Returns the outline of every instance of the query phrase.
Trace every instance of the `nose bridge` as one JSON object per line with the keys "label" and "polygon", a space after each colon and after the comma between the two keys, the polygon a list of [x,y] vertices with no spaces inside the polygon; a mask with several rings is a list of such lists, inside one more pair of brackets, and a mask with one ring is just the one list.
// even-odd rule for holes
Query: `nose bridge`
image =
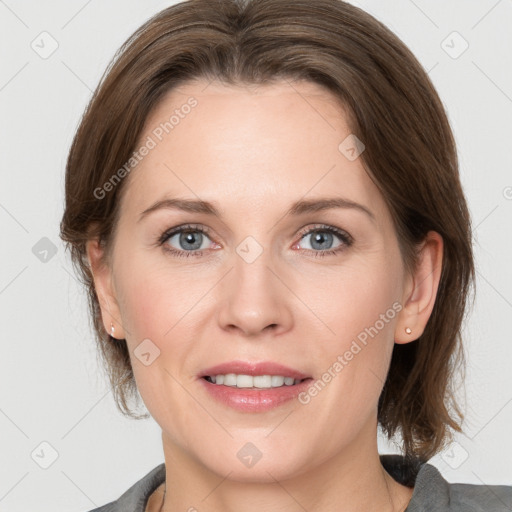
{"label": "nose bridge", "polygon": [[246,288],[250,290],[254,293],[265,292],[265,296],[274,294],[273,286],[271,282],[274,277],[270,269],[272,266],[272,257],[271,250],[268,245],[264,247],[251,236],[249,236],[237,246],[233,264],[234,264],[234,280],[236,280],[235,287],[242,289]]}
{"label": "nose bridge", "polygon": [[[255,237],[249,236],[239,243],[233,256],[233,269],[224,290],[225,295],[222,299],[219,320],[224,328],[230,328],[237,327],[246,334],[256,334],[270,326],[281,329],[287,327],[291,320],[291,313],[288,307],[285,295],[286,288],[275,275],[271,248],[265,247],[257,241]],[[266,237],[267,241],[272,237]]]}

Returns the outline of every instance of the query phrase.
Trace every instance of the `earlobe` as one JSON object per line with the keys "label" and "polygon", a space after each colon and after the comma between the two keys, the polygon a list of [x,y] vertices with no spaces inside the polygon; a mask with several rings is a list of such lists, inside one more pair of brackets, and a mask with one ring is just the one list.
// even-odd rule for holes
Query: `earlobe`
{"label": "earlobe", "polygon": [[440,234],[434,231],[429,231],[419,250],[417,265],[413,273],[408,279],[403,298],[403,308],[398,318],[395,333],[395,342],[399,344],[407,343],[418,339],[423,332],[434,307],[441,275],[443,255],[443,240]]}
{"label": "earlobe", "polygon": [[86,245],[86,251],[89,264],[93,278],[95,290],[97,295],[101,311],[104,328],[108,334],[120,339],[124,338],[124,331],[122,326],[119,308],[112,282],[112,275],[111,270],[105,259],[104,250],[96,238],[88,241]]}

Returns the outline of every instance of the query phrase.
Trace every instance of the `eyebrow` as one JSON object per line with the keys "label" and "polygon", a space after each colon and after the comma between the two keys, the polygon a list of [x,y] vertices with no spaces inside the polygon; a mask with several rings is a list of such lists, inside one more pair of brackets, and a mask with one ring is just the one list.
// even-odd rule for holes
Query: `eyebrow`
{"label": "eyebrow", "polygon": [[[285,215],[289,215],[296,216],[338,208],[347,209],[354,209],[364,213],[371,218],[372,221],[376,221],[375,214],[365,206],[353,201],[339,197],[332,198],[322,198],[307,200],[299,200],[292,205]],[[192,213],[197,213],[215,216],[221,218],[222,216],[219,210],[210,202],[201,200],[197,200],[174,198],[166,198],[156,202],[140,214],[138,222],[151,213],[161,209],[174,209]]]}

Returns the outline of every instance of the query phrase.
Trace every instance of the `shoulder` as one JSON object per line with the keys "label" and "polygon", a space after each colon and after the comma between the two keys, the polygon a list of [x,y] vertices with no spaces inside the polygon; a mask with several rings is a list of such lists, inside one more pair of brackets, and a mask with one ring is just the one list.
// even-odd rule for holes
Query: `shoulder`
{"label": "shoulder", "polygon": [[452,483],[446,481],[435,466],[425,463],[418,472],[411,501],[406,510],[408,512],[463,512],[510,512],[512,508],[512,487],[503,485],[480,485],[474,484]]}
{"label": "shoulder", "polygon": [[456,483],[451,483],[445,480],[437,468],[432,465],[417,459],[408,459],[400,455],[390,454],[380,456],[382,464],[388,473],[398,482],[414,489],[410,502],[405,512],[512,512],[512,487],[504,485],[483,485]]}
{"label": "shoulder", "polygon": [[88,512],[144,512],[145,507],[148,500],[153,491],[165,480],[165,465],[163,462],[148,473],[134,484],[116,500],[102,506],[94,509]]}

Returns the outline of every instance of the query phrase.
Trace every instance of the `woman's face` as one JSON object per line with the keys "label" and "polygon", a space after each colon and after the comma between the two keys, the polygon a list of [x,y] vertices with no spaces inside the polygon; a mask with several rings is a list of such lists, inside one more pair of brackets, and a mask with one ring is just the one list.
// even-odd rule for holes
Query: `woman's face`
{"label": "woman's face", "polygon": [[[341,108],[327,91],[309,82],[281,83],[256,87],[227,87],[215,82],[190,82],[170,92],[151,114],[138,144],[140,160],[127,179],[111,261],[111,293],[103,312],[107,327],[113,317],[117,336],[126,338],[138,388],[147,408],[162,428],[165,452],[232,479],[269,481],[291,477],[335,457],[375,447],[377,402],[385,380],[397,329],[404,300],[410,291],[390,213],[378,189],[365,172]],[[247,388],[207,382],[205,374],[275,375],[269,378],[227,377],[226,382]],[[279,385],[289,370],[293,378],[308,377],[302,384],[265,389],[256,386]],[[288,368],[252,367],[255,363],[274,363]],[[326,208],[325,200],[337,201],[339,206]],[[214,215],[198,202],[205,202],[218,213]],[[190,206],[179,208],[176,198]],[[234,366],[234,362],[246,362],[248,367]],[[226,368],[208,370],[224,363]]]}

